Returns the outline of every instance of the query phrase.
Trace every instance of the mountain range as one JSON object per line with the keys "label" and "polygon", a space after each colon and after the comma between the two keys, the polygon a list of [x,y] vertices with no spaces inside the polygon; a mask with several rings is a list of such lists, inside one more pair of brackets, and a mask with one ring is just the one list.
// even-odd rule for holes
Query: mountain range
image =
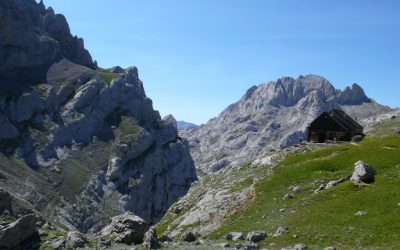
{"label": "mountain range", "polygon": [[240,165],[269,151],[294,145],[307,138],[306,134],[307,126],[320,114],[333,108],[341,109],[357,120],[388,112],[391,108],[379,104],[365,95],[364,91],[359,85],[354,84],[350,87],[346,87],[343,91],[335,89],[333,85],[323,77],[315,75],[307,75],[296,78],[285,77],[257,86],[251,87],[239,101],[230,105],[220,114],[198,128],[186,132],[182,131],[181,136],[189,140],[190,148],[199,175],[205,175],[213,173],[229,165]]}
{"label": "mountain range", "polygon": [[[251,229],[264,226],[260,224],[264,219],[274,225],[287,217],[286,210],[302,212],[309,217],[308,210],[303,211],[286,200],[295,198],[288,190],[300,196],[310,206],[317,204],[314,199],[319,185],[335,178],[339,180],[335,185],[348,181],[349,162],[370,152],[369,157],[385,176],[394,179],[398,175],[373,159],[380,159],[391,166],[397,162],[398,143],[393,131],[398,124],[399,112],[376,102],[367,96],[358,83],[339,91],[327,79],[317,75],[305,75],[297,78],[283,77],[248,89],[241,99],[230,105],[216,117],[201,125],[176,120],[172,115],[161,118],[147,94],[136,67],[103,69],[93,60],[82,39],[72,35],[65,17],[35,0],[0,0],[0,151],[0,249],[125,249],[129,245],[141,245],[147,249],[169,248],[176,249],[192,249],[200,245],[205,249],[226,248],[240,232],[230,231],[242,226],[250,235],[247,241],[241,236],[235,249],[256,249],[253,235],[268,235]],[[341,109],[364,126],[367,136],[390,136],[359,143],[336,145],[305,143],[308,126],[316,117],[332,108]],[[374,195],[394,199],[398,193],[391,194],[387,184],[378,177],[378,184],[383,185],[386,191],[378,190]],[[350,197],[362,203],[351,185]],[[372,149],[377,145],[383,156],[375,155]],[[221,237],[226,237],[227,243],[220,247]],[[301,232],[285,241],[297,240]],[[281,226],[281,236],[288,230]]]}

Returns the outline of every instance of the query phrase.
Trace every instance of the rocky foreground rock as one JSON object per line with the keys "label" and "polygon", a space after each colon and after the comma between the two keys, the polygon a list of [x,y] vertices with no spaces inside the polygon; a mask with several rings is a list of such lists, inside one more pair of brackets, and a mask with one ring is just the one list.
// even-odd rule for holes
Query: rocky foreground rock
{"label": "rocky foreground rock", "polygon": [[5,226],[0,226],[0,249],[12,249],[21,245],[25,241],[30,240],[30,242],[36,241],[39,242],[39,237],[37,232],[36,225],[38,218],[33,214],[29,214],[31,215],[26,215],[17,220],[16,221]]}
{"label": "rocky foreground rock", "polygon": [[141,218],[131,213],[127,212],[125,214],[113,217],[111,223],[102,229],[100,233],[100,236],[111,239],[116,242],[120,243],[124,243],[129,245],[133,243],[135,244],[142,243],[146,232],[149,230],[149,224]]}
{"label": "rocky foreground rock", "polygon": [[375,178],[376,172],[373,168],[373,167],[366,163],[362,161],[357,161],[354,165],[354,170],[350,179],[351,180],[356,183],[371,183],[375,181]]}
{"label": "rocky foreground rock", "polygon": [[297,78],[284,77],[268,83],[251,87],[239,101],[229,106],[219,115],[198,128],[181,131],[181,136],[189,139],[191,152],[198,170],[201,174],[211,174],[227,166],[238,165],[256,158],[269,151],[294,145],[307,138],[306,132],[309,125],[318,115],[333,108],[342,109],[356,120],[387,112],[389,108],[378,104],[366,96],[362,88],[356,84],[346,88],[342,91],[334,88],[330,82],[321,76],[313,75],[308,75]]}

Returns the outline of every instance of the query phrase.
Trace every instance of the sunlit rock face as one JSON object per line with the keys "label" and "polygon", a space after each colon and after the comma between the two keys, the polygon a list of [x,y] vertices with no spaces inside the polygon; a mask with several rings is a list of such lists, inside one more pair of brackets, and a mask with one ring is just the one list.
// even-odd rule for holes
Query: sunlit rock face
{"label": "sunlit rock face", "polygon": [[181,136],[189,139],[191,152],[195,162],[199,174],[209,174],[228,166],[241,164],[258,156],[270,150],[287,147],[299,143],[300,139],[307,139],[306,130],[311,121],[323,112],[335,108],[342,109],[354,118],[359,119],[387,111],[390,109],[378,104],[366,96],[362,88],[355,84],[350,88],[349,87],[342,91],[334,88],[330,82],[321,76],[313,75],[301,76],[296,79],[289,77],[285,77],[257,86],[251,87],[239,101],[229,106],[217,117],[197,128],[182,131]]}

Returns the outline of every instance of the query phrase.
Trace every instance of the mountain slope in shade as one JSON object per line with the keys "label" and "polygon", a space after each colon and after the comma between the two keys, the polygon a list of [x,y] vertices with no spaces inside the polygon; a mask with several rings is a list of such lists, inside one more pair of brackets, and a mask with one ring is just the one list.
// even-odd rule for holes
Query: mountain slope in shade
{"label": "mountain slope in shade", "polygon": [[321,76],[313,75],[308,75],[297,78],[284,77],[268,83],[251,87],[239,101],[227,107],[220,115],[193,131],[180,133],[182,136],[188,138],[190,142],[191,152],[196,164],[199,174],[209,174],[227,166],[241,164],[266,152],[278,148],[284,148],[298,143],[301,138],[306,138],[306,128],[318,115],[333,108],[342,109],[357,120],[381,113],[388,112],[390,108],[379,104],[366,96],[363,89],[356,83],[342,91],[335,89],[330,82]]}

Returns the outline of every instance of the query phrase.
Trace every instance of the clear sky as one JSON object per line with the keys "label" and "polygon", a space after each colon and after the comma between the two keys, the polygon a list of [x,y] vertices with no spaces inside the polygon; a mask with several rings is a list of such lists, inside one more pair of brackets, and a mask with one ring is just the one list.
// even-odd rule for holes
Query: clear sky
{"label": "clear sky", "polygon": [[360,84],[369,96],[381,103],[391,106],[400,106],[400,1],[396,0],[243,0],[117,0],[113,1],[105,0],[44,0],[46,6],[52,6],[56,13],[62,13],[67,17],[72,33],[84,38],[86,47],[101,67],[120,66],[137,66],[147,94],[153,100],[154,106],[163,116],[171,113],[178,119],[200,124],[217,115],[228,105],[238,100],[248,88],[284,76],[296,77],[301,74],[318,74],[327,78],[336,88],[341,89],[355,82]]}

